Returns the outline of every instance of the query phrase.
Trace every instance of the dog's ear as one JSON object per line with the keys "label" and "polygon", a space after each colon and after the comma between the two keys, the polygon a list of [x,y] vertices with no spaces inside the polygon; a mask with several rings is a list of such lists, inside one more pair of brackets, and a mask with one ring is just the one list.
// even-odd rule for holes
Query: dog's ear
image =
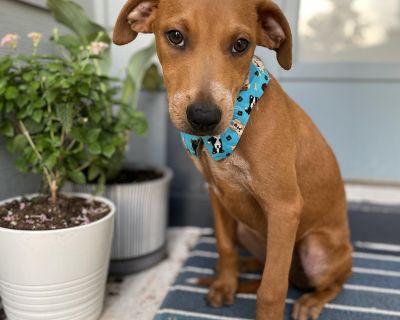
{"label": "dog's ear", "polygon": [[259,25],[258,38],[258,45],[266,47],[277,52],[277,59],[282,68],[289,70],[292,65],[292,36],[289,24],[279,6],[270,0],[260,0],[257,8],[258,12]]}
{"label": "dog's ear", "polygon": [[128,0],[120,12],[115,25],[113,33],[113,43],[119,45],[123,45],[132,41],[136,38],[138,33],[151,33],[153,28],[152,26],[155,19],[156,13],[158,6],[158,0]]}

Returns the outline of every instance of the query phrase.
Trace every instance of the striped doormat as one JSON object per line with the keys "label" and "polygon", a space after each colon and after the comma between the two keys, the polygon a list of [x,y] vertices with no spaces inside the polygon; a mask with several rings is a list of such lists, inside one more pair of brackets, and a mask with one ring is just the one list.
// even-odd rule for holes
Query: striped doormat
{"label": "striped doormat", "polygon": [[[383,320],[400,319],[400,246],[356,242],[353,257],[353,275],[346,284],[343,290],[334,301],[326,305],[320,317],[321,320],[327,319],[332,320]],[[255,294],[238,294],[234,305],[217,309],[208,307],[205,300],[207,289],[195,285],[193,280],[200,277],[210,276],[214,274],[214,267],[218,256],[216,252],[215,239],[211,236],[203,236],[191,252],[174,283],[171,287],[154,320],[171,320],[190,319],[194,320],[209,319],[255,319],[256,298]],[[285,318],[289,320],[293,303],[303,292],[290,287],[286,301]],[[241,274],[242,280],[259,278],[260,274],[253,273]]]}

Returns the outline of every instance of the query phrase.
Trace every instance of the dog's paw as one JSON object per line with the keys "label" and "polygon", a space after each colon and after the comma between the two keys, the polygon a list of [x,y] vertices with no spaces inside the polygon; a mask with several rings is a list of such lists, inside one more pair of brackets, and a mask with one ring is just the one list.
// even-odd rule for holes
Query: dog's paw
{"label": "dog's paw", "polygon": [[217,279],[210,287],[207,296],[207,302],[211,307],[218,308],[228,305],[232,305],[234,303],[236,290],[237,290],[237,281],[222,281]]}
{"label": "dog's paw", "polygon": [[318,299],[312,294],[305,294],[298,299],[293,306],[292,317],[293,320],[307,320],[311,319],[313,320],[317,320],[324,306],[324,302]]}

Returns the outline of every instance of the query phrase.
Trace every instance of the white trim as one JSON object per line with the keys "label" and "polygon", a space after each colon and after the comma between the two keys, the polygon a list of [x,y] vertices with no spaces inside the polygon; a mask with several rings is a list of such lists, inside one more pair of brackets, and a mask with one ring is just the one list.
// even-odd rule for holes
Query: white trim
{"label": "white trim", "polygon": [[347,199],[352,202],[370,202],[378,204],[387,205],[400,205],[400,187],[377,186],[365,185],[354,184],[348,183],[350,184],[345,184]]}
{"label": "white trim", "polygon": [[400,245],[389,244],[385,243],[380,243],[368,242],[356,241],[354,244],[355,247],[360,248],[372,250],[384,251],[400,253]]}

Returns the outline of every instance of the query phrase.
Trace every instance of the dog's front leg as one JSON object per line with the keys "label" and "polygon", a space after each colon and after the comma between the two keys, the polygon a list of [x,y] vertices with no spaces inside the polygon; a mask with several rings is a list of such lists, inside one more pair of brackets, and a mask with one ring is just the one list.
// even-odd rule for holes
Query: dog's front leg
{"label": "dog's front leg", "polygon": [[283,320],[285,301],[287,293],[289,273],[299,220],[302,207],[302,199],[299,193],[290,200],[285,199],[283,203],[275,200],[273,205],[268,206],[267,213],[268,224],[267,229],[266,262],[260,287],[257,293],[257,320]]}
{"label": "dog's front leg", "polygon": [[211,306],[216,307],[233,304],[238,284],[238,277],[239,273],[238,268],[238,254],[235,246],[237,222],[226,210],[222,205],[216,194],[214,192],[210,186],[210,198],[214,213],[214,222],[217,245],[217,250],[219,254],[219,259],[216,267],[218,275],[210,287],[207,297],[207,301]]}

